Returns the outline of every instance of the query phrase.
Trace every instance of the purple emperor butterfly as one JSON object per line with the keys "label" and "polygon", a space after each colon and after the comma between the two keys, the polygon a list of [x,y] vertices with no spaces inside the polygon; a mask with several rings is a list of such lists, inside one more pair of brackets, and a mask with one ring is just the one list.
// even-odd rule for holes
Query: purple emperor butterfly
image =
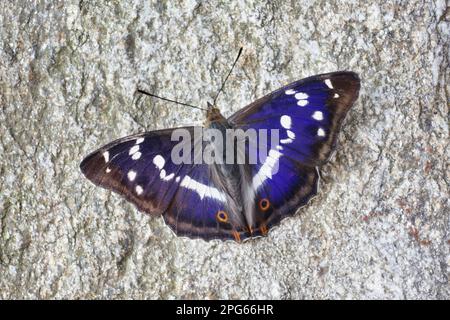
{"label": "purple emperor butterfly", "polygon": [[[170,154],[178,141],[172,141],[171,136],[174,129],[157,130],[129,136],[114,141],[89,154],[81,163],[80,168],[84,175],[95,184],[118,193],[143,211],[153,216],[162,216],[167,225],[178,235],[193,238],[231,240],[239,242],[254,237],[265,236],[270,228],[278,224],[283,218],[293,215],[299,207],[304,206],[318,192],[319,168],[327,161],[335,147],[340,127],[348,111],[357,99],[361,81],[356,73],[343,71],[313,76],[289,84],[257,100],[226,119],[215,105],[208,104],[205,127],[224,131],[228,129],[279,129],[279,142],[275,145],[269,142],[267,157],[252,163],[235,164],[175,163]],[[185,127],[192,135],[190,141],[183,141],[191,148],[199,147],[203,151],[208,145],[214,147],[214,143],[195,138],[195,127]],[[276,162],[278,171],[272,170]]]}

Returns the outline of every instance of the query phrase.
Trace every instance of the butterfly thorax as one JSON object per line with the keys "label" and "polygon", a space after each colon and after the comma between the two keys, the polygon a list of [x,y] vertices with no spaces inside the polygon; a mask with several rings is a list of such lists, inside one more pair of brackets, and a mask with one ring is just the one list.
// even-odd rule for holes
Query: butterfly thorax
{"label": "butterfly thorax", "polygon": [[[230,197],[228,200],[228,204],[232,209],[233,212],[242,212],[242,196],[240,190],[240,171],[239,167],[236,163],[236,150],[226,150],[226,145],[225,141],[220,144],[210,141],[214,149],[221,148],[223,150],[217,150],[223,157],[223,161],[220,163],[214,163],[210,168],[212,176],[218,177],[215,180],[219,186],[219,188],[226,192]],[[228,121],[220,112],[220,110],[208,103],[208,107],[205,125],[205,128],[210,129],[214,129],[220,131],[223,138],[227,137],[227,129],[232,129],[232,125]],[[232,152],[234,156],[234,161],[231,163],[227,163],[226,158],[227,152]]]}
{"label": "butterfly thorax", "polygon": [[[207,118],[206,116],[205,128],[210,129],[214,129],[220,131],[222,138],[225,139],[230,132],[226,132],[232,129],[232,125],[228,121],[220,112],[218,108],[214,107],[208,102]],[[231,173],[231,171],[236,170],[235,165],[235,161],[233,161],[233,164],[225,164],[225,157],[227,152],[233,152],[235,160],[236,160],[236,150],[226,150],[226,141],[223,140],[221,144],[217,144],[212,141],[214,148],[218,148],[221,147],[220,153],[224,156],[224,160],[222,165],[220,165],[222,171],[227,175]]]}
{"label": "butterfly thorax", "polygon": [[[227,135],[227,130],[233,128],[226,118],[222,116],[219,109],[215,107],[208,103],[208,107],[206,119],[205,124],[205,129],[212,129],[220,131],[222,138],[225,138]],[[224,149],[219,152],[225,157],[227,149],[225,149],[226,145],[225,140],[220,144],[211,141],[210,143],[216,148],[221,147]],[[230,169],[225,169],[228,170]]]}

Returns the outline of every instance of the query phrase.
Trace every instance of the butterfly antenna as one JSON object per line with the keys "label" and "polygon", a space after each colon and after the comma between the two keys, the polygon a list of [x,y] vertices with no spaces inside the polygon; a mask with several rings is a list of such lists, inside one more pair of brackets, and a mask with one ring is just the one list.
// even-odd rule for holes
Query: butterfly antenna
{"label": "butterfly antenna", "polygon": [[196,106],[170,99],[158,96],[147,92],[143,90],[137,89],[137,92],[153,97],[166,101],[189,107],[194,108],[205,111],[207,111],[208,110],[197,106]]}
{"label": "butterfly antenna", "polygon": [[241,47],[235,60],[228,74],[223,82],[221,87],[216,96],[214,99],[213,104],[214,106],[219,95],[222,91],[224,87],[226,82],[233,70],[242,52],[243,48],[244,47]]}

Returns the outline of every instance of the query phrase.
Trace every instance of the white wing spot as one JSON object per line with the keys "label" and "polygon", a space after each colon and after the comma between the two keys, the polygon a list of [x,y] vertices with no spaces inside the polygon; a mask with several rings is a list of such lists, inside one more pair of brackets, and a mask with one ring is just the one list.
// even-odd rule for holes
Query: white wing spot
{"label": "white wing spot", "polygon": [[130,170],[127,175],[129,180],[132,181],[134,181],[136,177],[137,174],[136,171]]}
{"label": "white wing spot", "polygon": [[165,165],[165,161],[163,157],[160,155],[156,155],[153,160],[153,162],[156,166],[157,168],[161,170],[164,166]]}
{"label": "white wing spot", "polygon": [[293,140],[289,138],[285,139],[281,139],[280,142],[280,143],[284,144],[288,144],[293,142]]}
{"label": "white wing spot", "polygon": [[277,145],[276,148],[278,150],[283,150],[283,147],[279,145]]}
{"label": "white wing spot", "polygon": [[143,191],[143,188],[139,185],[138,184],[135,188],[136,193],[139,195],[141,195]]}
{"label": "white wing spot", "polygon": [[177,183],[180,181],[180,177],[178,175],[175,180]]}
{"label": "white wing spot", "polygon": [[319,128],[317,132],[317,135],[321,137],[324,137],[325,135],[325,131],[321,128]]}
{"label": "white wing spot", "polygon": [[106,164],[109,160],[109,152],[107,151],[106,150],[103,154],[103,156]]}
{"label": "white wing spot", "polygon": [[323,113],[320,111],[315,111],[312,116],[312,118],[318,121],[319,121],[323,120]]}
{"label": "white wing spot", "polygon": [[110,173],[111,171],[111,170],[108,166],[105,171],[107,172],[105,173]]}
{"label": "white wing spot", "polygon": [[206,185],[193,179],[186,175],[181,182],[180,186],[195,191],[199,196],[202,200],[205,196],[208,197],[216,199],[224,203],[226,202],[226,198],[223,192],[219,191],[217,188]]}
{"label": "white wing spot", "polygon": [[289,130],[287,130],[287,132],[288,138],[293,139],[295,139],[295,133],[293,131]]}
{"label": "white wing spot", "polygon": [[333,87],[332,83],[330,79],[326,79],[324,82],[327,86],[328,88],[333,89]]}
{"label": "white wing spot", "polygon": [[263,186],[264,181],[268,179],[272,179],[272,177],[273,173],[272,173],[275,166],[278,162],[282,154],[278,151],[271,149],[264,163],[260,168],[258,172],[253,176],[252,183],[254,190],[258,190],[258,189],[262,184]]}
{"label": "white wing spot", "polygon": [[335,93],[333,97],[335,98],[339,98],[340,97],[338,93]]}
{"label": "white wing spot", "polygon": [[287,115],[283,115],[282,117],[281,115],[280,122],[284,129],[290,129],[292,124],[292,121],[291,117]]}
{"label": "white wing spot", "polygon": [[142,153],[141,152],[137,152],[133,154],[132,157],[133,160],[137,160],[141,157]]}
{"label": "white wing spot", "polygon": [[160,172],[160,178],[163,179],[166,177],[166,172],[163,168]]}
{"label": "white wing spot", "polygon": [[303,100],[308,99],[309,95],[305,93],[301,92],[300,92],[296,94],[295,93],[295,98],[298,100]]}
{"label": "white wing spot", "polygon": [[137,144],[135,145],[141,144],[144,140],[144,138],[142,137],[140,138],[138,138],[135,143]]}
{"label": "white wing spot", "polygon": [[139,151],[140,146],[138,145],[134,145],[134,146],[130,148],[129,153],[129,155],[133,155],[135,153]]}
{"label": "white wing spot", "polygon": [[308,103],[308,101],[306,100],[299,100],[297,103],[297,105],[303,107],[307,105]]}
{"label": "white wing spot", "polygon": [[292,95],[296,93],[296,91],[292,89],[289,89],[285,91],[285,94],[288,95]]}
{"label": "white wing spot", "polygon": [[163,178],[161,178],[165,181],[169,181],[173,179],[175,175],[174,173],[169,174],[171,175],[166,176]]}

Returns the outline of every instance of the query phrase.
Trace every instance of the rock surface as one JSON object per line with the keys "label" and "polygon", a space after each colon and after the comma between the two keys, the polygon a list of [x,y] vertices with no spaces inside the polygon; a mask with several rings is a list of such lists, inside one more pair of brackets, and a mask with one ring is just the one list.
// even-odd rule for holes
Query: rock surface
{"label": "rock surface", "polygon": [[[450,299],[450,220],[449,76],[450,11],[445,1],[409,1],[401,5],[396,1],[303,1],[262,3],[258,1],[241,1],[231,4],[188,1],[176,6],[164,1],[91,2],[79,1],[0,2],[0,298],[203,298],[346,299],[351,298]],[[358,72],[362,80],[361,96],[345,121],[335,157],[322,170],[321,192],[311,204],[270,232],[269,237],[238,244],[176,238],[161,220],[144,215],[120,197],[90,184],[80,173],[78,166],[85,154],[115,138],[146,130],[202,123],[203,113],[135,94],[138,86],[160,95],[203,106],[215,93],[241,45],[245,50],[218,103],[226,116],[281,85],[313,74],[347,69]]]}

